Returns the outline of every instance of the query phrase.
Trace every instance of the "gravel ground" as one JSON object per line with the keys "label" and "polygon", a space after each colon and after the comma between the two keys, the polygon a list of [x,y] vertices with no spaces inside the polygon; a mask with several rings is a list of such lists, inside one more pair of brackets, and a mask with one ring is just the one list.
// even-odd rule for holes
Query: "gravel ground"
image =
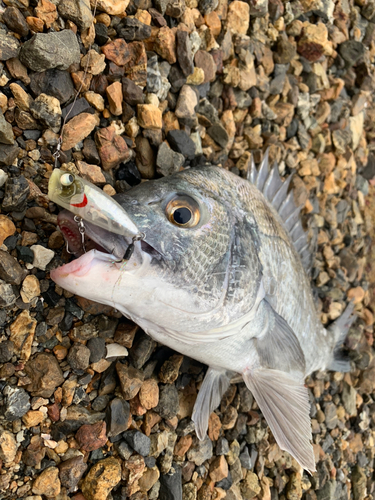
{"label": "gravel ground", "polygon": [[[373,338],[375,299],[375,246],[372,242],[375,224],[375,107],[373,102],[375,43],[375,3],[367,0],[254,0],[250,2],[215,0],[98,0],[94,19],[94,1],[82,0],[0,0],[0,499],[173,500],[247,499],[286,500],[375,499],[375,368]],[[297,201],[304,205],[304,223],[317,249],[312,279],[323,324],[336,319],[352,298],[358,318],[345,342],[352,360],[351,374],[320,372],[307,379],[312,404],[311,413],[317,472],[309,477],[288,454],[279,450],[252,396],[242,384],[233,383],[210,420],[209,435],[203,443],[196,439],[190,415],[206,367],[153,342],[138,327],[113,310],[67,293],[50,281],[49,271],[70,259],[56,225],[58,209],[46,196],[62,123],[68,112],[59,164],[103,188],[109,194],[126,191],[135,184],[209,162],[245,177],[252,153],[258,163],[268,147],[283,176],[296,171],[293,183]],[[122,347],[122,357],[108,358],[112,344]],[[70,109],[77,88],[81,90],[74,108]]]}

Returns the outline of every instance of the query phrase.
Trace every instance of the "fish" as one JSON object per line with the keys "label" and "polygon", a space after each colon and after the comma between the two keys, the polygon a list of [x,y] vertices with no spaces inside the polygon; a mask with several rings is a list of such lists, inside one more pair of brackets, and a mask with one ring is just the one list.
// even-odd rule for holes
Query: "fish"
{"label": "fish", "polygon": [[[341,316],[327,328],[323,327],[315,306],[309,276],[312,258],[307,237],[300,220],[300,207],[296,206],[290,186],[291,177],[282,181],[276,164],[270,169],[267,153],[258,170],[252,161],[247,180],[220,167],[208,166],[186,169],[171,176],[143,183],[124,193],[116,195],[117,201],[144,237],[134,243],[134,254],[124,268],[119,260],[131,242],[129,237],[112,233],[88,223],[85,230],[97,247],[51,272],[51,277],[59,286],[73,293],[103,304],[113,306],[157,341],[208,366],[194,406],[192,417],[198,438],[202,440],[206,436],[210,414],[217,407],[233,376],[240,375],[253,395],[281,449],[290,453],[302,467],[311,473],[316,470],[312,443],[309,396],[304,383],[306,376],[318,370],[350,371],[350,362],[341,346],[354,319],[353,305],[349,304]],[[69,223],[73,227],[72,214],[64,210],[59,216],[60,228]]]}

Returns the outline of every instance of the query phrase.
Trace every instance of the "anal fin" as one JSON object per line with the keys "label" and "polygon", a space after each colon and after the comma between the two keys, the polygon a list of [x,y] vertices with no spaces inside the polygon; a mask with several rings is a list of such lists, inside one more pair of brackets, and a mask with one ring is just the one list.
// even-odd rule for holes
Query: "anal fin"
{"label": "anal fin", "polygon": [[195,428],[197,436],[202,441],[205,437],[207,432],[209,419],[211,412],[219,406],[222,396],[228,388],[230,383],[230,380],[225,370],[220,370],[209,368],[208,369],[200,389],[194,406],[192,418],[195,424]]}
{"label": "anal fin", "polygon": [[282,371],[261,368],[252,370],[246,370],[243,374],[244,381],[256,400],[277,442],[281,449],[289,452],[299,463],[305,469],[311,473],[315,471],[315,460],[311,440],[310,405],[307,390],[301,382],[295,380],[288,374]]}

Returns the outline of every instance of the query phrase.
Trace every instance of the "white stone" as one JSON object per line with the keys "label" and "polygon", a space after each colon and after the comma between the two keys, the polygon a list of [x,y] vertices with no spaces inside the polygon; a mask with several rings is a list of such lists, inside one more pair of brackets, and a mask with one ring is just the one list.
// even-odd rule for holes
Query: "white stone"
{"label": "white stone", "polygon": [[33,245],[29,248],[34,252],[34,256],[33,267],[35,267],[39,269],[45,271],[46,267],[54,257],[55,253],[52,249],[48,249],[40,245]]}
{"label": "white stone", "polygon": [[8,175],[4,170],[0,169],[0,187],[2,187],[4,185],[8,178]]}

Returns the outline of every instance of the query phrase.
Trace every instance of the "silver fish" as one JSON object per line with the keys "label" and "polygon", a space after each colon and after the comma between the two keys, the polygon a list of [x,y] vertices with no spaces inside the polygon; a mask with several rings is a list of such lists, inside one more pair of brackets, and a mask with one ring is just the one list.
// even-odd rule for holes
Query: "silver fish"
{"label": "silver fish", "polygon": [[[51,272],[52,279],[63,288],[97,302],[114,306],[156,340],[209,366],[197,398],[192,416],[199,439],[205,438],[210,413],[217,407],[234,374],[241,374],[245,383],[254,396],[281,449],[288,451],[306,470],[315,471],[315,462],[311,442],[310,405],[303,379],[315,370],[328,369],[348,371],[351,365],[344,357],[340,348],[353,319],[351,305],[327,330],[322,326],[315,308],[309,280],[304,268],[310,266],[307,240],[299,219],[300,209],[295,206],[292,193],[288,193],[290,179],[282,183],[276,166],[269,171],[267,154],[258,172],[252,165],[248,182],[219,167],[189,169],[169,177],[144,183],[116,198],[135,225],[145,236],[144,240],[136,242],[133,256],[125,267],[116,261],[131,241],[87,224],[87,233],[104,251],[92,250],[79,258]],[[60,218],[62,225],[72,218],[65,211]],[[117,254],[112,255],[112,248],[117,248]]]}

